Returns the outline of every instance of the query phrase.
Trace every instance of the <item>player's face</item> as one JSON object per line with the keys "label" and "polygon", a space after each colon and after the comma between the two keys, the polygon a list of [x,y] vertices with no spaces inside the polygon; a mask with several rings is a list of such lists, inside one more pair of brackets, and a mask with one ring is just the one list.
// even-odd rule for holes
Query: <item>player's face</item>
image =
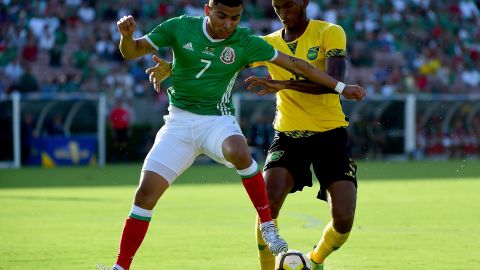
{"label": "player's face", "polygon": [[295,28],[295,26],[299,24],[302,19],[305,18],[305,9],[308,4],[308,0],[272,0],[272,5],[277,15],[281,21],[285,28]]}
{"label": "player's face", "polygon": [[205,5],[205,14],[209,17],[209,21],[207,25],[207,30],[211,37],[217,39],[225,39],[231,36],[234,32],[240,20],[243,9],[242,5],[235,7],[230,7],[219,3],[213,6]]}

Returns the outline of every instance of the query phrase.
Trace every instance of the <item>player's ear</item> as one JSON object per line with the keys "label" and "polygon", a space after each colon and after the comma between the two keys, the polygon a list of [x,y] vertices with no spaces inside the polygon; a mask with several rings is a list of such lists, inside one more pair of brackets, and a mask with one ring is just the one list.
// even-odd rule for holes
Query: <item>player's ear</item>
{"label": "player's ear", "polygon": [[309,3],[309,0],[303,0],[304,4],[305,9],[308,5]]}
{"label": "player's ear", "polygon": [[204,10],[206,16],[210,16],[211,8],[208,3],[206,5],[205,3]]}

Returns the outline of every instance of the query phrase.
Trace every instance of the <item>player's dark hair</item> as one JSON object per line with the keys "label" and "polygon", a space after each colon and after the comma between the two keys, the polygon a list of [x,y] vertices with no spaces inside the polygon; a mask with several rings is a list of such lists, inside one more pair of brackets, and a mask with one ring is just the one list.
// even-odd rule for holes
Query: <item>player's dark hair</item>
{"label": "player's dark hair", "polygon": [[229,7],[234,7],[243,6],[243,0],[210,0],[210,3],[214,5],[220,4],[219,3]]}

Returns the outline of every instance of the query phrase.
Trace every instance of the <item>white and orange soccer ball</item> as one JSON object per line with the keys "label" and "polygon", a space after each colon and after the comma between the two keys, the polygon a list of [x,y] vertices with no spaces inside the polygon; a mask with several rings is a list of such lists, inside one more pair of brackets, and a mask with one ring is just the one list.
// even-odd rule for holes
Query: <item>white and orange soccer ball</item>
{"label": "white and orange soccer ball", "polygon": [[311,268],[310,260],[301,252],[297,250],[296,250],[291,249],[286,252],[283,252],[277,255],[275,259],[275,269],[278,270],[310,270]]}

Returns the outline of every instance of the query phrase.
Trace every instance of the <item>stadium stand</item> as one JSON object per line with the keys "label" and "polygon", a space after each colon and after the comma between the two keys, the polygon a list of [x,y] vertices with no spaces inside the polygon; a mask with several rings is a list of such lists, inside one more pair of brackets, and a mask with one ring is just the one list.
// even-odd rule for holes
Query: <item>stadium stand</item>
{"label": "stadium stand", "polygon": [[[181,14],[202,15],[205,1],[184,0],[180,1],[140,0],[134,5],[125,0],[114,1],[72,0],[14,1],[4,0],[0,2],[0,98],[14,91],[48,94],[76,92],[105,93],[113,100],[122,99],[128,102],[133,99],[144,97],[155,98],[158,113],[164,111],[167,102],[166,93],[156,94],[144,73],[145,68],[153,64],[149,56],[135,61],[123,62],[117,48],[119,36],[116,30],[116,19],[124,15],[133,14],[137,21],[137,36],[141,36],[165,19]],[[349,72],[348,81],[367,87],[369,96],[390,97],[403,93],[480,95],[480,1],[466,0],[457,1],[405,0],[329,0],[319,1],[311,0],[308,10],[310,18],[326,20],[340,25],[346,30],[348,41]],[[439,119],[445,116],[432,109],[431,119],[424,119],[417,132],[422,155],[455,157],[480,154],[480,110],[474,105],[472,109],[456,114],[448,126],[441,126]],[[278,29],[280,25],[272,9],[270,0],[246,0],[242,24],[258,34],[266,34]],[[366,137],[369,145],[383,146],[372,138],[380,138],[378,124],[382,119],[374,119],[370,116],[353,123],[353,129],[364,129],[354,125],[365,126],[365,131],[356,137]],[[242,79],[256,71],[246,70],[237,81],[237,88],[242,88]],[[171,59],[171,52],[162,50],[157,53],[164,58]],[[356,140],[355,135],[352,139],[354,144],[363,145],[365,138]],[[373,149],[372,156],[385,150]],[[358,155],[366,154],[359,150]],[[373,148],[365,146],[359,149]]]}

